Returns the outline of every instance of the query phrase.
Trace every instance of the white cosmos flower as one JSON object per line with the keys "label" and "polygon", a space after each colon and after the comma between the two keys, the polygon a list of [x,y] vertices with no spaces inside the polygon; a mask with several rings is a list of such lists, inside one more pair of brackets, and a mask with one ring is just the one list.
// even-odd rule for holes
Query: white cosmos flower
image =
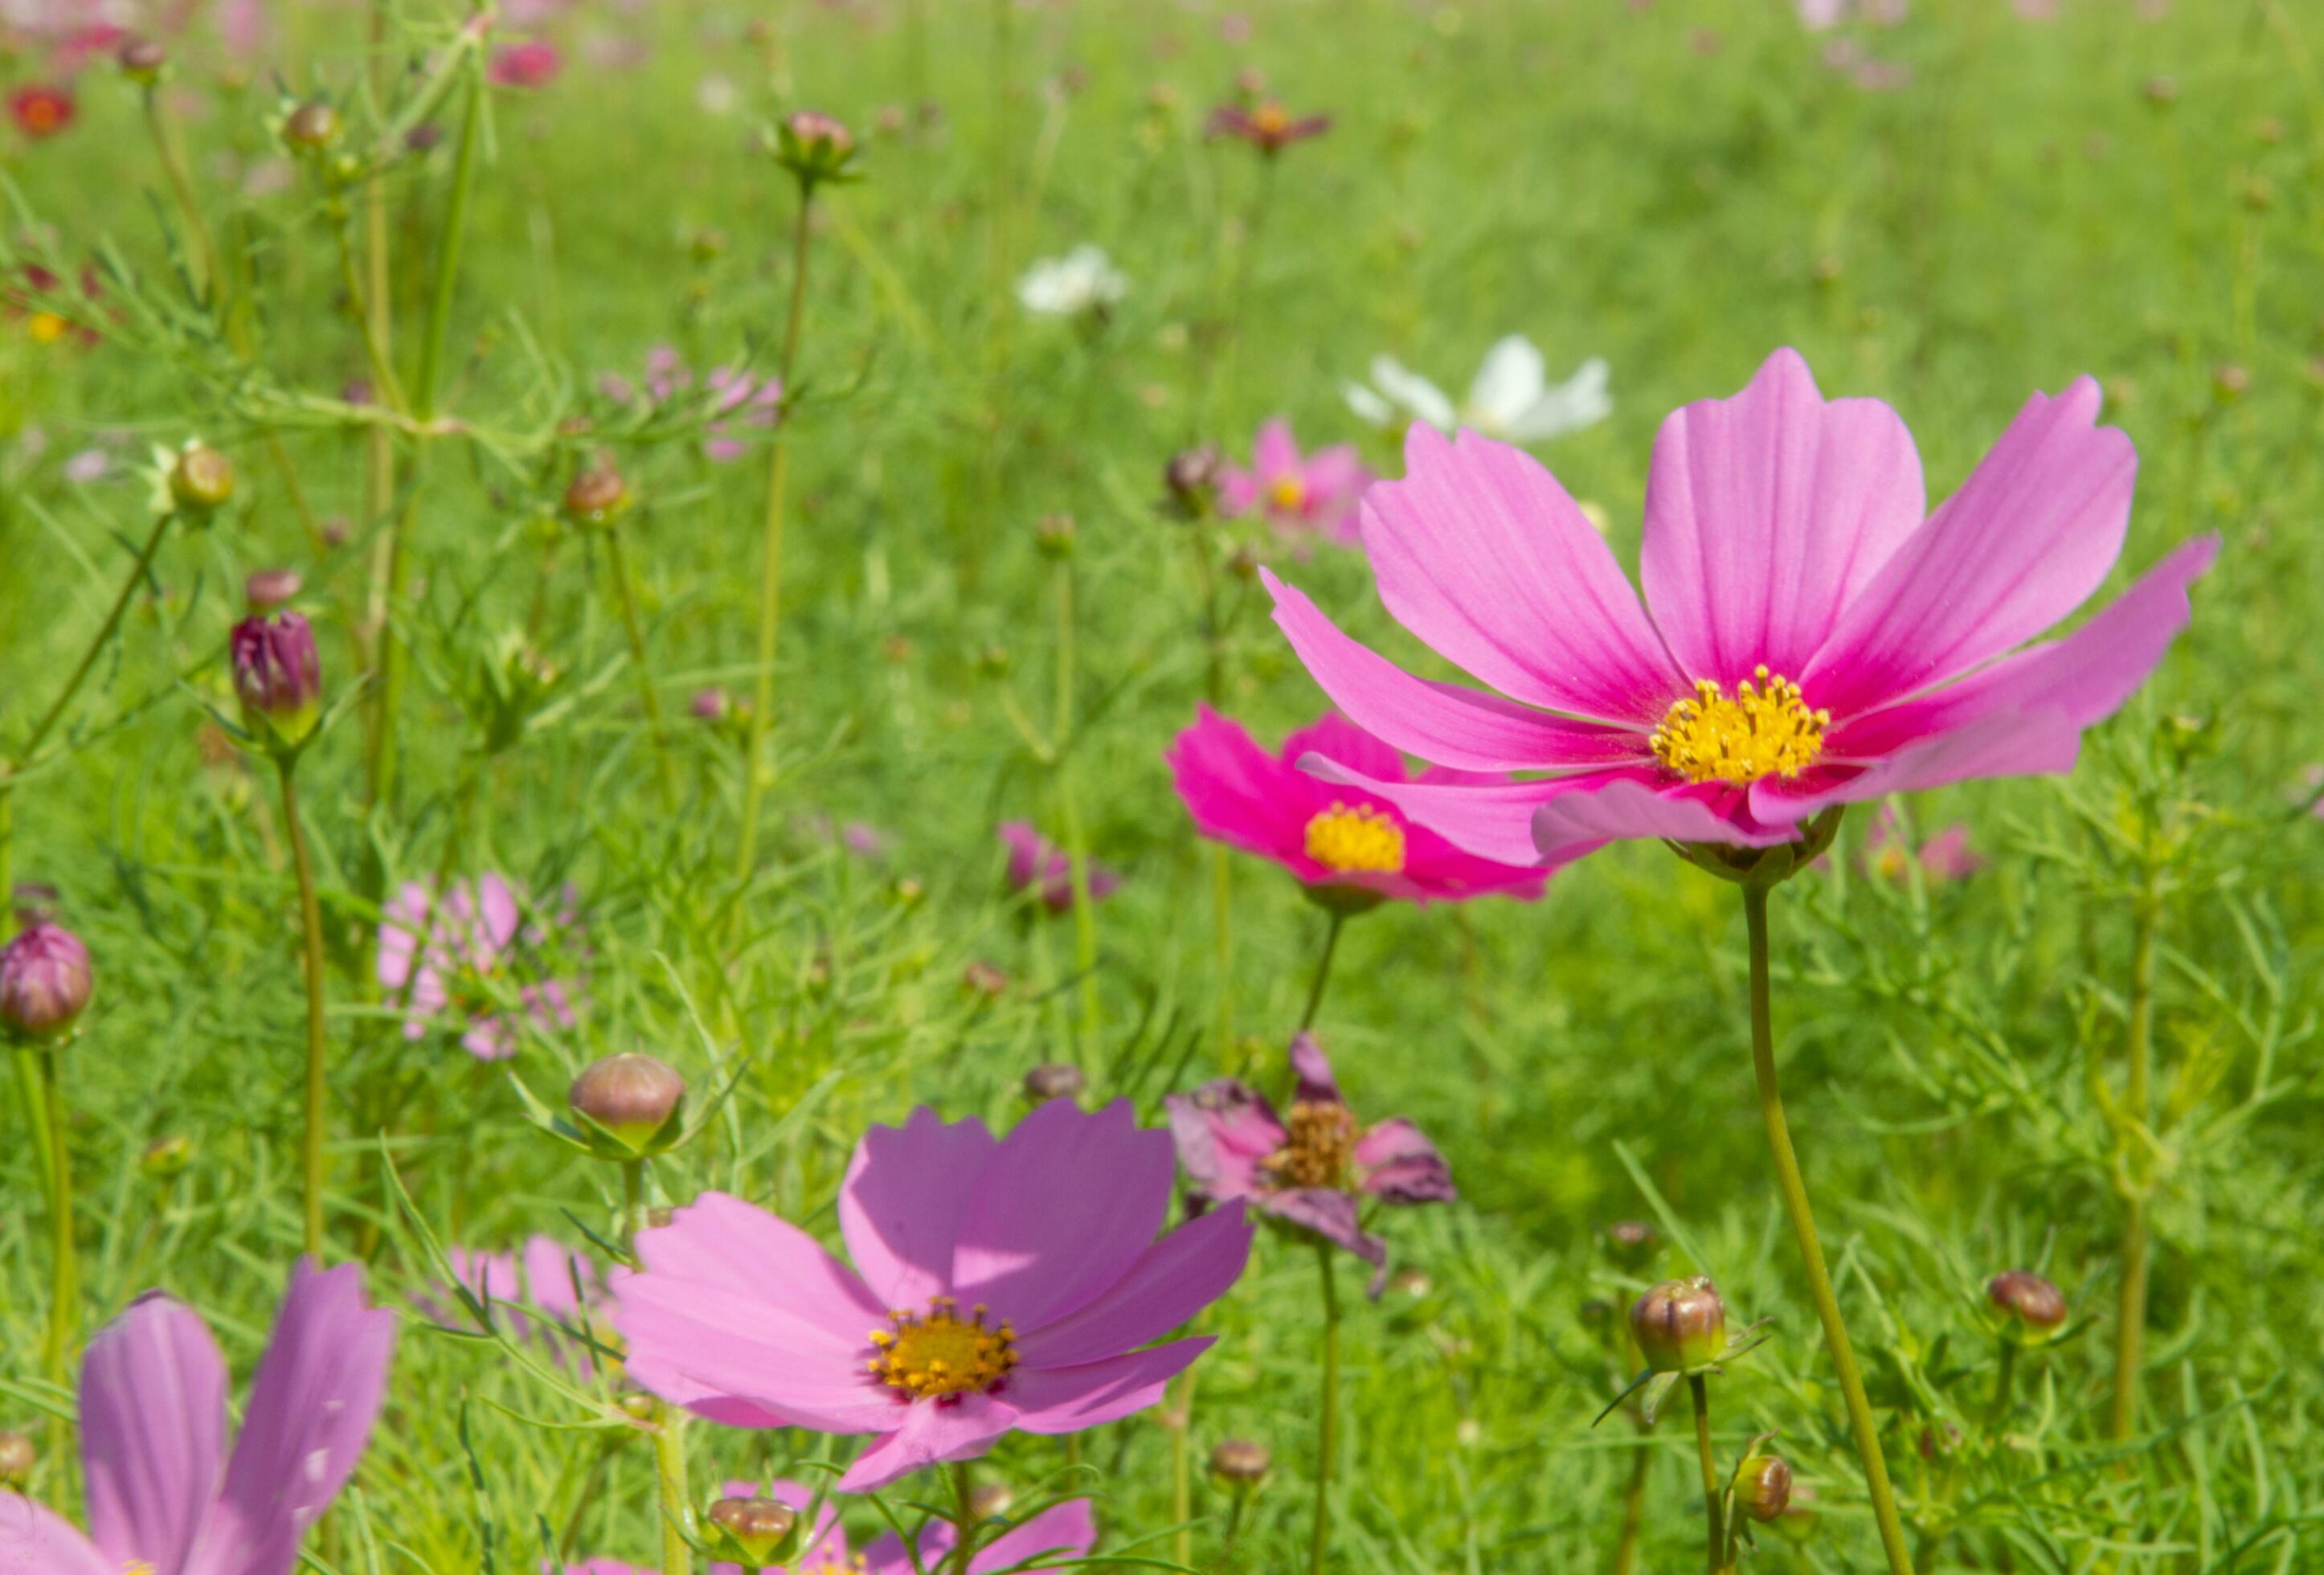
{"label": "white cosmos flower", "polygon": [[1130,283],[1100,247],[1084,243],[1060,259],[1047,259],[1035,262],[1017,283],[1018,299],[1027,310],[1041,315],[1073,316],[1113,304],[1128,293]]}
{"label": "white cosmos flower", "polygon": [[1611,410],[1607,362],[1592,357],[1562,383],[1549,383],[1543,353],[1523,335],[1511,335],[1495,343],[1488,352],[1464,401],[1456,404],[1440,387],[1387,355],[1378,357],[1371,363],[1370,385],[1350,382],[1342,386],[1346,403],[1360,418],[1385,428],[1402,419],[1417,419],[1448,433],[1463,426],[1494,438],[1522,443],[1544,441],[1596,424]]}

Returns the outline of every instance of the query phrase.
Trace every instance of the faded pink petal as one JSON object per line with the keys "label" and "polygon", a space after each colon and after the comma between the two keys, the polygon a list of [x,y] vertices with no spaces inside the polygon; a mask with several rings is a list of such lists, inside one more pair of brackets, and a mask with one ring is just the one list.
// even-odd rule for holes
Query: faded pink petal
{"label": "faded pink petal", "polygon": [[946,1124],[930,1109],[916,1109],[902,1128],[872,1126],[859,1142],[841,1188],[837,1212],[850,1257],[876,1297],[888,1308],[911,1308],[950,1290],[961,1219],[970,1199],[971,1181],[990,1164],[1000,1147],[980,1119]]}
{"label": "faded pink petal", "polygon": [[80,1422],[88,1522],[94,1542],[115,1570],[143,1562],[161,1570],[183,1570],[219,1488],[226,1455],[227,1373],[216,1344],[201,1318],[168,1295],[149,1292],[90,1340],[83,1359],[80,1378]]}
{"label": "faded pink petal", "polygon": [[123,1562],[100,1551],[77,1529],[44,1506],[13,1492],[0,1490],[0,1553],[9,1558],[12,1573],[20,1569],[27,1575],[119,1575]]}
{"label": "faded pink petal", "polygon": [[1027,1369],[1012,1377],[1009,1396],[1020,1414],[1014,1424],[1029,1433],[1054,1434],[1075,1432],[1120,1419],[1159,1403],[1166,1384],[1216,1342],[1212,1337],[1195,1337],[1141,1349],[1101,1361],[1065,1368]]}
{"label": "faded pink petal", "polygon": [[1023,1422],[1014,1405],[984,1395],[963,1395],[951,1404],[913,1403],[899,1407],[899,1423],[862,1452],[837,1483],[839,1492],[872,1493],[922,1469],[940,1463],[982,1456],[996,1440]]}
{"label": "faded pink petal", "polygon": [[[999,1575],[1043,1558],[1079,1559],[1087,1555],[1095,1544],[1095,1529],[1090,1502],[1077,1497],[1052,1506],[980,1544],[971,1556],[967,1575]],[[884,1534],[868,1548],[863,1575],[914,1575],[916,1566],[893,1532]],[[944,1568],[944,1558],[957,1543],[957,1531],[948,1521],[933,1520],[922,1531],[918,1538],[918,1569],[934,1575]],[[801,1575],[821,1575],[810,1566]]]}
{"label": "faded pink petal", "polygon": [[1148,1247],[1115,1284],[1071,1315],[1030,1332],[1019,1340],[1023,1361],[1040,1368],[1069,1367],[1108,1358],[1167,1335],[1224,1294],[1240,1276],[1253,1234],[1239,1199],[1187,1223]]}

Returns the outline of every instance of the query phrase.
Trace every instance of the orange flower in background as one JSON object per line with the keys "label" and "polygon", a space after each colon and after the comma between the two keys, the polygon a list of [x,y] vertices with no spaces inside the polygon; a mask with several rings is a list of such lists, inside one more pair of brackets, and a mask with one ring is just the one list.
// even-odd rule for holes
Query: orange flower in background
{"label": "orange flower in background", "polygon": [[28,139],[40,141],[66,130],[77,116],[77,104],[68,89],[47,84],[31,84],[13,91],[7,101],[11,119]]}

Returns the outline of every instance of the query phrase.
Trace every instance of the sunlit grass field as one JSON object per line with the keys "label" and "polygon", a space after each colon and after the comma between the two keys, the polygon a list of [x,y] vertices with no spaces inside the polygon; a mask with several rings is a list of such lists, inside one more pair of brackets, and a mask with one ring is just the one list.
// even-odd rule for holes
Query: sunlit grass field
{"label": "sunlit grass field", "polygon": [[[328,695],[347,706],[298,772],[321,889],[329,995],[332,1257],[366,1266],[372,1297],[404,1313],[386,1408],[349,1493],[306,1546],[346,1571],[651,1562],[662,1544],[654,1457],[638,1432],[413,1301],[441,1278],[436,1246],[506,1248],[544,1231],[604,1262],[622,1175],[534,1130],[511,1077],[555,1108],[581,1066],[648,1049],[714,1114],[649,1172],[651,1202],[715,1187],[836,1239],[833,1202],[858,1134],[921,1103],[1001,1128],[1039,1063],[1070,1063],[1151,1126],[1165,1095],[1229,1073],[1278,1083],[1328,921],[1260,861],[1229,863],[1231,931],[1217,935],[1213,859],[1174,792],[1162,752],[1209,693],[1269,744],[1326,703],[1269,620],[1263,562],[1390,654],[1450,676],[1389,621],[1360,552],[1171,515],[1164,467],[1201,442],[1245,459],[1260,422],[1401,473],[1393,440],[1353,414],[1342,386],[1387,354],[1458,394],[1496,339],[1523,334],[1553,377],[1602,356],[1610,414],[1534,451],[1636,566],[1646,458],[1667,411],[1738,389],[1773,349],[1795,346],[1828,394],[1887,401],[1941,499],[2036,391],[2088,372],[2141,457],[2123,566],[2101,599],[2186,539],[2218,531],[2195,618],[2068,778],[1973,783],[1894,806],[1901,833],[1870,850],[1871,806],[1775,902],[1775,1030],[1793,1124],[1922,1570],[2291,1571],[2324,1566],[2316,1043],[2323,830],[2324,13],[2291,0],[1928,0],[1817,29],[1777,0],[598,4],[538,23],[563,68],[540,88],[493,88],[458,171],[463,88],[420,117],[444,134],[336,198],[283,156],[272,120],[327,92],[367,143],[463,15],[429,4],[294,6],[260,54],[233,58],[198,20],[158,102],[233,281],[231,312],[198,306],[204,276],[132,85],[101,56],[75,84],[78,117],[55,136],[7,132],[5,261],[90,264],[95,342],[42,331],[36,301],[0,320],[0,760],[89,646],[152,519],[149,451],[200,437],[237,473],[232,502],[170,537],[40,769],[3,780],[14,880],[88,940],[98,984],[82,1034],[61,1054],[88,1331],[161,1285],[198,1308],[241,1378],[254,1365],[300,1242],[300,917],[272,766],[222,745],[244,576],[277,566],[304,576]],[[1757,1532],[1765,1569],[1878,1568],[1864,1484],[1769,1165],[1752,1083],[1743,929],[1729,890],[1649,842],[1615,845],[1555,875],[1540,901],[1386,907],[1350,923],[1315,1022],[1360,1113],[1410,1116],[1442,1148],[1461,1192],[1378,1222],[1401,1273],[1346,1305],[1330,1568],[1370,1575],[1612,1569],[1642,1451],[1637,1570],[1702,1560],[1695,1441],[1682,1403],[1650,1432],[1619,1411],[1616,1329],[1650,1281],[1702,1272],[1775,1337],[1715,1381],[1721,1458],[1775,1429],[1813,1515]],[[1096,1495],[1100,1566],[1292,1570],[1307,1560],[1318,1388],[1314,1255],[1263,1230],[1241,1283],[1201,1317],[1218,1341],[1167,1405],[1064,1441],[1018,1435],[978,1469],[1030,1497],[1043,1482]],[[571,1023],[535,1024],[512,1060],[404,1033],[374,964],[382,902],[402,883],[491,871],[551,905],[569,893],[549,971],[575,984]],[[799,108],[839,117],[862,179],[820,187],[785,417],[786,515],[768,772],[743,885],[767,429],[638,414],[658,346],[701,378],[773,373],[796,281],[798,189],[762,128]],[[0,1423],[42,1445],[27,1491],[78,1517],[79,1480],[59,1452],[45,1197],[21,1105],[0,1138]],[[1061,919],[1008,889],[996,823],[1026,818],[1121,877],[1105,900]],[[1982,1310],[1989,1276],[2038,1267],[2064,1291],[2067,1332],[2015,1370],[2016,1408],[1992,1421],[1998,1349]],[[2108,1429],[2126,1199],[2145,1199],[2153,1241],[2148,1335],[2135,1429]],[[688,1427],[695,1485],[845,1463],[850,1443],[805,1432]],[[442,323],[434,421],[387,438],[347,267],[388,286],[383,351],[416,386],[429,324]],[[365,633],[384,539],[400,536],[393,769],[371,790]],[[1127,278],[1099,312],[1047,317],[1020,304],[1020,277],[1093,243]],[[1277,98],[1325,134],[1269,153],[1204,134],[1216,104]],[[633,498],[618,539],[559,519],[573,472],[601,457]],[[2142,912],[2153,916],[2151,1110],[2124,1103]],[[1201,1469],[1228,1438],[1255,1440],[1275,1463],[1230,1541],[1231,1493]],[[520,645],[555,681],[515,737],[489,723]],[[1978,866],[1963,877],[1898,856],[1957,823]],[[906,1519],[951,1489],[933,1475],[882,1496]],[[1620,1262],[1602,1228],[1651,1221],[1658,1246]],[[466,189],[456,275],[438,313],[450,202]]]}

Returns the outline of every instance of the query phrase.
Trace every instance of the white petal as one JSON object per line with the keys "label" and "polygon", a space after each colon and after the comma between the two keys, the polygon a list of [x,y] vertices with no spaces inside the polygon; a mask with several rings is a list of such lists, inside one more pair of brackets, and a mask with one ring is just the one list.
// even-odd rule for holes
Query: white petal
{"label": "white petal", "polygon": [[1343,398],[1350,410],[1360,419],[1373,426],[1388,428],[1397,424],[1397,410],[1381,394],[1370,387],[1352,382],[1344,382],[1341,387]]}
{"label": "white petal", "polygon": [[1452,432],[1459,422],[1451,399],[1432,382],[1408,371],[1390,356],[1377,356],[1371,365],[1372,383],[1388,399],[1443,431]]}
{"label": "white petal", "polygon": [[1505,431],[1543,397],[1546,383],[1545,361],[1541,351],[1522,335],[1510,335],[1490,346],[1471,387],[1466,415],[1481,428]]}
{"label": "white petal", "polygon": [[1509,423],[1508,436],[1518,442],[1543,441],[1594,425],[1610,413],[1611,401],[1607,391],[1609,368],[1601,358],[1592,358],[1563,382],[1549,388],[1536,402]]}

